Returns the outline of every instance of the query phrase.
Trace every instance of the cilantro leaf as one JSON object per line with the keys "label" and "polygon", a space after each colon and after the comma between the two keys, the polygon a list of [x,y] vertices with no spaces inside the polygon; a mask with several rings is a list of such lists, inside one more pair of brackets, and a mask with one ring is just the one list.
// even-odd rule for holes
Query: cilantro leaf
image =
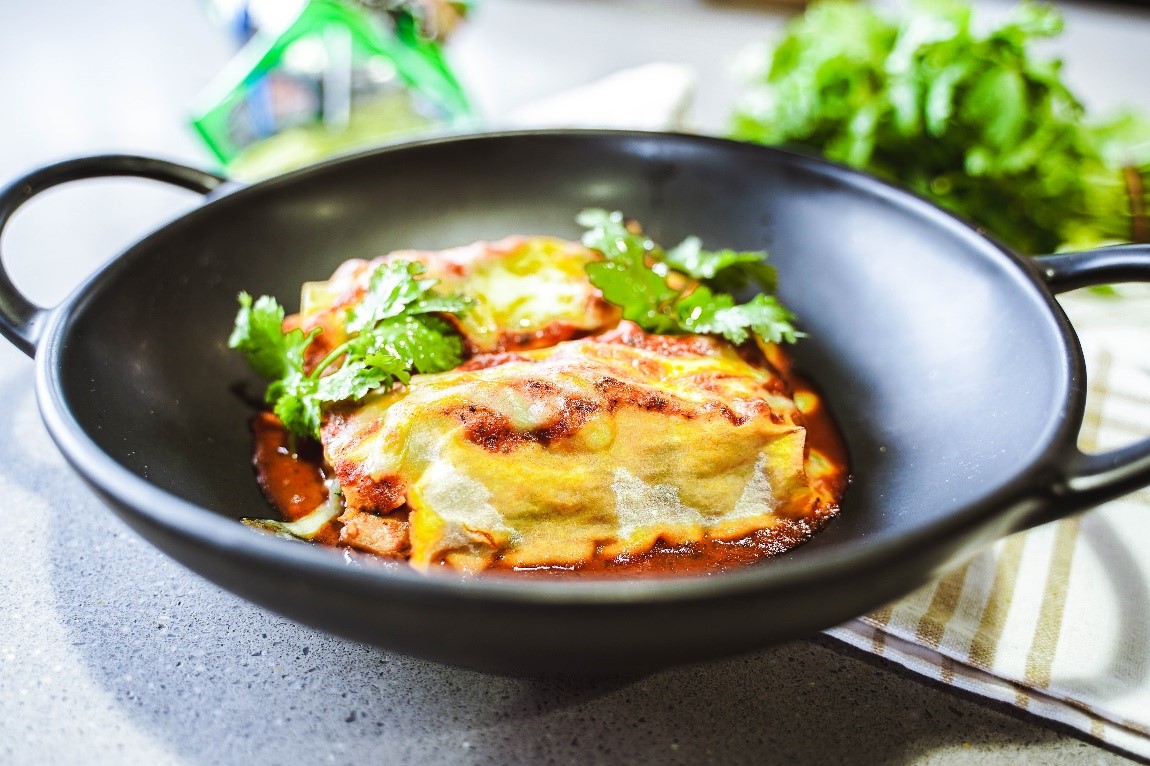
{"label": "cilantro leaf", "polygon": [[588,229],[582,237],[583,244],[589,248],[600,251],[612,262],[630,264],[643,262],[647,256],[656,252],[658,248],[653,241],[639,233],[633,232],[628,228],[621,212],[610,212],[599,209],[586,209],[577,216],[577,222]]}
{"label": "cilantro leaf", "polygon": [[718,334],[737,345],[747,340],[750,330],[767,342],[784,342],[793,343],[804,334],[797,331],[791,323],[795,316],[773,296],[759,294],[747,303],[737,305],[728,294],[712,294],[706,287],[699,287],[679,305],[684,323],[692,332]]}
{"label": "cilantro leaf", "polygon": [[349,310],[346,326],[349,333],[358,333],[388,318],[404,313],[410,304],[416,303],[436,284],[436,280],[418,278],[425,270],[421,263],[410,261],[391,261],[378,266],[370,276],[367,290],[362,300]]}
{"label": "cilantro leaf", "polygon": [[407,315],[382,324],[369,335],[364,337],[363,355],[371,359],[378,356],[398,360],[402,365],[402,370],[415,370],[423,374],[444,371],[458,366],[462,360],[462,341],[453,331],[449,323],[435,316],[419,316]]}
{"label": "cilantro leaf", "polygon": [[752,332],[771,342],[794,342],[802,335],[792,325],[793,316],[773,295],[761,294],[741,305],[726,290],[739,290],[752,281],[765,290],[773,290],[777,279],[773,268],[764,262],[765,253],[728,250],[705,251],[699,238],[691,237],[668,252],[639,232],[628,227],[621,213],[594,209],[583,211],[576,220],[590,229],[582,236],[585,245],[600,252],[605,259],[589,263],[584,267],[592,284],[599,288],[606,300],[622,308],[623,317],[654,333],[690,332],[721,335],[737,345],[746,341]]}
{"label": "cilantro leaf", "polygon": [[316,382],[314,397],[321,402],[337,402],[347,400],[358,400],[383,384],[388,379],[396,376],[402,369],[391,365],[387,368],[371,364],[368,360],[357,360],[345,363],[333,373],[319,378]]}
{"label": "cilantro leaf", "polygon": [[269,385],[265,397],[269,404],[273,404],[273,412],[291,433],[303,436],[318,436],[321,419],[320,401],[315,395],[318,384],[316,380],[309,377],[300,370],[292,372],[282,380],[274,381]]}
{"label": "cilantro leaf", "polygon": [[304,351],[319,330],[306,334],[302,330],[296,329],[284,334],[282,327],[285,314],[283,307],[273,298],[264,295],[253,303],[250,295],[242,291],[239,295],[240,309],[236,317],[233,330],[228,341],[228,347],[243,351],[254,370],[262,376],[269,379],[284,378],[289,372],[302,368]]}
{"label": "cilantro leaf", "polygon": [[582,225],[589,227],[582,240],[586,246],[602,253],[606,260],[587,264],[585,269],[592,284],[601,290],[606,300],[623,308],[623,317],[653,332],[673,332],[678,326],[674,311],[674,302],[680,293],[668,285],[665,270],[661,273],[647,265],[648,256],[655,257],[662,252],[651,240],[628,229],[621,213],[590,209],[579,214],[577,221]]}
{"label": "cilantro leaf", "polygon": [[363,300],[346,312],[347,339],[310,370],[306,369],[305,351],[320,330],[283,332],[284,310],[276,300],[265,295],[254,302],[246,292],[239,295],[240,308],[228,345],[244,352],[254,370],[270,380],[265,398],[288,430],[294,435],[318,437],[324,404],[360,399],[373,390],[409,382],[412,369],[421,373],[445,371],[458,365],[462,358],[462,342],[452,325],[437,314],[460,313],[472,304],[469,298],[433,293],[437,280],[423,277],[423,264],[407,261],[390,261],[379,266],[370,276]]}
{"label": "cilantro leaf", "polygon": [[436,295],[426,294],[420,300],[408,307],[408,314],[422,314],[443,313],[460,314],[469,308],[474,302],[471,298],[460,295]]}
{"label": "cilantro leaf", "polygon": [[698,237],[690,236],[677,246],[667,251],[662,260],[670,266],[696,279],[713,279],[719,271],[737,263],[753,263],[761,261],[763,254],[752,252],[740,253],[732,250],[712,251],[703,251],[701,241]]}
{"label": "cilantro leaf", "polygon": [[661,260],[673,269],[680,271],[695,279],[710,281],[728,291],[736,291],[753,284],[768,292],[773,292],[777,287],[777,273],[774,267],[765,262],[766,254],[761,251],[737,251],[730,249],[711,251],[703,249],[700,238],[691,236],[664,254]]}
{"label": "cilantro leaf", "polygon": [[679,329],[673,309],[678,292],[668,287],[665,277],[659,275],[641,262],[622,263],[606,261],[589,263],[584,267],[592,284],[600,289],[605,299],[623,309],[623,317],[655,333],[668,333]]}

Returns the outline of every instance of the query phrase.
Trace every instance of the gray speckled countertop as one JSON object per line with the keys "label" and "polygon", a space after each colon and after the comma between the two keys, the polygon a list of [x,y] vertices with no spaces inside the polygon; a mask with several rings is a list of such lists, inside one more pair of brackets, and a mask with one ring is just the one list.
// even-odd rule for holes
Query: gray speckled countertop
{"label": "gray speckled countertop", "polygon": [[[437,666],[327,636],[264,612],[190,574],[135,537],[102,506],[64,462],[47,435],[35,410],[32,361],[0,342],[0,521],[9,538],[0,558],[0,762],[8,764],[235,763],[742,763],[775,761],[825,763],[1108,763],[1125,759],[1039,721],[939,689],[844,651],[827,638],[798,642],[730,660],[616,680],[514,680]],[[117,0],[46,3],[12,0],[0,10],[1,179],[61,157],[110,150],[158,154],[200,164],[206,161],[183,124],[185,109],[228,56],[227,44],[192,1]],[[781,16],[686,0],[487,0],[453,51],[480,102],[490,113],[624,66],[657,58],[691,63],[701,72],[694,124],[719,128],[734,88],[725,73],[726,54],[779,28]],[[5,259],[20,286],[45,305],[61,299],[84,274],[139,235],[196,202],[187,195],[140,182],[114,180],[48,194],[19,216],[3,240]],[[1146,82],[1150,13],[1120,7],[1066,6],[1071,28],[1063,44],[1071,79],[1101,107],[1126,99],[1150,106]],[[600,29],[601,48],[586,56],[591,31]]]}

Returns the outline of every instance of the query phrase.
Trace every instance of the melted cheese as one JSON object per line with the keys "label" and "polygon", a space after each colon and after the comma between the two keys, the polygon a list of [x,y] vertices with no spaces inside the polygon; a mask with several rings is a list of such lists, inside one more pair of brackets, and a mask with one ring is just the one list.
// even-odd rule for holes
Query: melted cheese
{"label": "melted cheese", "polygon": [[464,293],[476,301],[457,323],[472,353],[540,347],[608,328],[618,322],[619,314],[587,280],[583,267],[598,256],[578,244],[550,237],[514,237],[491,243],[483,242],[442,251],[401,250],[371,261],[353,259],[341,265],[328,281],[305,283],[302,293],[300,318],[304,328],[324,327],[319,348],[332,349],[343,339],[343,313],[361,298],[373,269],[384,260],[413,260],[424,264],[428,275],[441,281],[437,289],[446,293]]}
{"label": "melted cheese", "polygon": [[414,377],[409,386],[373,396],[329,416],[322,431],[325,456],[339,477],[350,509],[382,514],[405,504],[410,508],[411,564],[422,569],[441,563],[473,572],[498,561],[513,566],[577,564],[598,555],[613,557],[644,553],[660,540],[672,545],[710,538],[731,539],[812,514],[820,497],[808,482],[804,460],[806,430],[786,388],[768,365],[752,365],[722,340],[694,338],[671,341],[647,335],[626,322],[618,332],[522,353],[497,366]]}

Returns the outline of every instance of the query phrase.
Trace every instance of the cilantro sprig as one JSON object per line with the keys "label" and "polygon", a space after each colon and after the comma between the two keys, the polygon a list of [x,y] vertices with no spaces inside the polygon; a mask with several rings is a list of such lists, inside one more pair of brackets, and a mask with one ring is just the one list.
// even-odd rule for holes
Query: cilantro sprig
{"label": "cilantro sprig", "polygon": [[270,295],[253,300],[246,292],[239,294],[240,308],[227,345],[244,353],[255,371],[270,381],[264,398],[292,435],[318,437],[323,405],[361,398],[372,390],[409,382],[412,372],[429,373],[452,369],[462,361],[462,341],[451,325],[438,314],[464,312],[473,302],[467,297],[434,293],[438,280],[422,277],[424,266],[412,261],[393,261],[381,265],[371,274],[364,299],[346,312],[345,328],[348,336],[309,371],[305,365],[307,349],[321,329],[283,331],[285,309]]}
{"label": "cilantro sprig", "polygon": [[[802,335],[792,324],[793,316],[770,292],[776,287],[776,273],[763,252],[705,251],[696,237],[689,238],[672,250],[665,250],[646,236],[628,227],[622,213],[593,209],[583,211],[576,220],[588,229],[582,243],[604,255],[604,260],[591,262],[585,268],[592,284],[599,288],[606,300],[622,308],[624,318],[655,334],[700,333],[721,335],[736,345],[746,341],[752,331],[767,342],[793,342]],[[746,303],[740,304],[725,290],[734,290],[753,283],[765,291]]]}

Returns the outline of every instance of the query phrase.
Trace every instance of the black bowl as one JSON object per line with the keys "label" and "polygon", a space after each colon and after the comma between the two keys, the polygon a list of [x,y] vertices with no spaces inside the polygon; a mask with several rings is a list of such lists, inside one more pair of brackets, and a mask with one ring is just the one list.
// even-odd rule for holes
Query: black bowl
{"label": "black bowl", "polygon": [[[0,332],[37,359],[37,399],[50,432],[71,464],[131,527],[186,566],[226,588],[299,621],[412,655],[503,672],[636,670],[746,650],[834,625],[898,597],[997,537],[1077,511],[1150,483],[1150,440],[1106,455],[1084,456],[1075,447],[1087,387],[1078,341],[1051,293],[1088,284],[1150,278],[1150,247],[1130,246],[1032,261],[1016,255],[928,202],[856,172],[808,156],[710,138],[646,133],[542,132],[431,140],[347,158],[226,192],[217,176],[155,160],[117,156],[73,160],[30,173],[0,193],[0,227],[25,200],[56,183],[97,176],[137,174],[212,193],[207,203],[130,247],[52,310],[32,306],[0,271]],[[805,546],[742,572],[689,578],[575,582],[431,576],[355,563],[336,550],[268,537],[238,524],[238,517],[268,515],[250,468],[249,408],[233,391],[238,382],[252,380],[242,358],[225,347],[239,290],[290,300],[303,281],[326,277],[340,261],[406,247],[437,248],[523,232],[576,237],[575,212],[591,206],[624,210],[663,242],[697,233],[708,245],[769,250],[781,276],[782,294],[808,334],[793,351],[799,366],[821,387],[847,441],[853,479],[838,519]]]}

